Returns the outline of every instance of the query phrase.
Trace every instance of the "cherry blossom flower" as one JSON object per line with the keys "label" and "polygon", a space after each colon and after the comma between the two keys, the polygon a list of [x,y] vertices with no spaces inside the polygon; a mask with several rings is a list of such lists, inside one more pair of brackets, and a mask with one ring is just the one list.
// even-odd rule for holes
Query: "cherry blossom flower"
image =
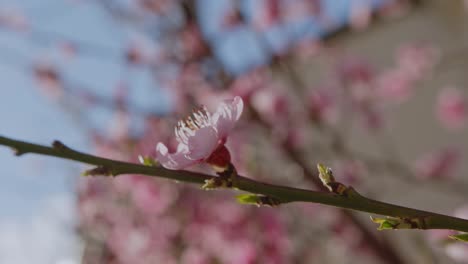
{"label": "cherry blossom flower", "polygon": [[156,153],[157,159],[164,168],[171,169],[182,169],[197,163],[206,162],[216,167],[225,167],[230,161],[230,155],[225,145],[228,135],[240,117],[243,109],[243,102],[241,98],[237,96],[231,100],[226,100],[219,105],[216,112],[212,115],[204,106],[193,112],[192,115],[180,121],[175,129],[176,140],[179,142],[176,153],[169,153],[167,146],[160,142],[156,147]]}
{"label": "cherry blossom flower", "polygon": [[437,106],[436,113],[438,118],[443,125],[450,129],[459,129],[463,127],[467,119],[468,113],[468,103],[465,99],[460,91],[454,88],[448,87],[441,91],[438,97],[437,102]]}

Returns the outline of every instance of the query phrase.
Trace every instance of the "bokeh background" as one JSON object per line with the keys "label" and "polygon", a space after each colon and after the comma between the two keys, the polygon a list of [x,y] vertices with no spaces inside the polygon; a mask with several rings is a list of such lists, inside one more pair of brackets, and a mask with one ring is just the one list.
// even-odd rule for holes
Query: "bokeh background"
{"label": "bokeh background", "polygon": [[[468,115],[467,96],[468,12],[464,1],[330,0],[259,1],[199,0],[40,0],[14,1],[2,0],[0,4],[0,107],[0,135],[46,144],[57,138],[72,148],[113,158],[137,162],[138,154],[153,156],[156,142],[172,143],[172,127],[196,105],[205,104],[212,108],[223,99],[241,95],[247,107],[229,145],[236,165],[243,174],[260,180],[313,189],[314,164],[319,161],[331,165],[339,178],[376,199],[462,217],[468,196],[466,151],[468,147],[466,124]],[[445,232],[377,232],[365,214],[344,215],[335,209],[301,204],[269,208],[253,208],[236,204],[231,192],[203,192],[194,187],[132,175],[111,179],[79,177],[86,166],[72,162],[32,155],[16,158],[5,148],[0,148],[0,263],[389,263],[468,263],[468,247],[445,242]]]}

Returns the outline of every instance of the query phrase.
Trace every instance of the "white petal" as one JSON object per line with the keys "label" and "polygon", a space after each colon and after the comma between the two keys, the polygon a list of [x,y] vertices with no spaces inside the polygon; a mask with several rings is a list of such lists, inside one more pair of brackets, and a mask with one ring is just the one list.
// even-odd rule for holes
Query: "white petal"
{"label": "white petal", "polygon": [[189,153],[186,155],[188,159],[195,160],[202,160],[208,158],[211,154],[216,148],[218,144],[219,139],[216,131],[214,127],[208,126],[210,127],[204,127],[196,131],[194,136],[189,137],[188,144]]}
{"label": "white petal", "polygon": [[233,116],[235,117],[235,121],[239,120],[240,117],[242,113],[243,109],[243,101],[241,97],[237,96],[232,100],[231,104],[231,108],[235,111],[233,111]]}
{"label": "white petal", "polygon": [[216,112],[213,116],[213,120],[215,124],[216,129],[218,133],[219,138],[225,139],[234,126],[237,121],[240,117],[242,113],[243,109],[243,102],[241,97],[237,96],[233,99],[224,101],[218,108]]}
{"label": "white petal", "polygon": [[178,170],[183,169],[195,163],[193,160],[187,159],[185,155],[187,152],[187,146],[183,144],[179,144],[178,147],[177,152],[173,153],[168,153],[168,148],[162,143],[158,143],[156,147],[156,157],[159,163],[164,167],[168,169],[174,170]]}

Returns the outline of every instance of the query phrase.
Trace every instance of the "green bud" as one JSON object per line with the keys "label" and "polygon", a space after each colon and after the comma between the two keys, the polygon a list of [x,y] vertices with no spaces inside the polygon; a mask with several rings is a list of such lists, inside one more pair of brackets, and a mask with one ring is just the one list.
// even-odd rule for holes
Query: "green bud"
{"label": "green bud", "polygon": [[248,204],[259,205],[260,201],[260,197],[258,195],[254,194],[241,194],[236,196],[236,200],[241,204]]}
{"label": "green bud", "polygon": [[159,163],[154,159],[152,157],[139,155],[138,158],[139,162],[143,165],[153,167],[159,166]]}

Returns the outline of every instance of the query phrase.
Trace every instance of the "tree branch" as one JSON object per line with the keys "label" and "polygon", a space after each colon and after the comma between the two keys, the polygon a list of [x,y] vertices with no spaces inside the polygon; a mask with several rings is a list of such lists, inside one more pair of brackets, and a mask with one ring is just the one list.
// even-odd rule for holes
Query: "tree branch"
{"label": "tree branch", "polygon": [[[234,182],[234,188],[255,194],[260,194],[272,197],[283,203],[296,202],[307,202],[318,203],[342,208],[393,217],[386,221],[374,218],[374,222],[381,224],[385,222],[389,224],[382,229],[398,229],[402,228],[419,229],[447,229],[468,232],[468,220],[435,213],[391,204],[371,199],[360,195],[351,187],[347,187],[350,191],[335,193],[320,192],[263,183],[239,175]],[[109,176],[114,176],[126,174],[140,174],[170,179],[190,183],[203,184],[207,180],[217,178],[213,176],[195,172],[168,170],[161,167],[154,167],[113,160],[96,156],[73,150],[59,141],[54,141],[51,147],[31,143],[0,136],[0,145],[11,147],[17,156],[32,153],[56,157],[94,165],[100,168],[106,168]]]}

